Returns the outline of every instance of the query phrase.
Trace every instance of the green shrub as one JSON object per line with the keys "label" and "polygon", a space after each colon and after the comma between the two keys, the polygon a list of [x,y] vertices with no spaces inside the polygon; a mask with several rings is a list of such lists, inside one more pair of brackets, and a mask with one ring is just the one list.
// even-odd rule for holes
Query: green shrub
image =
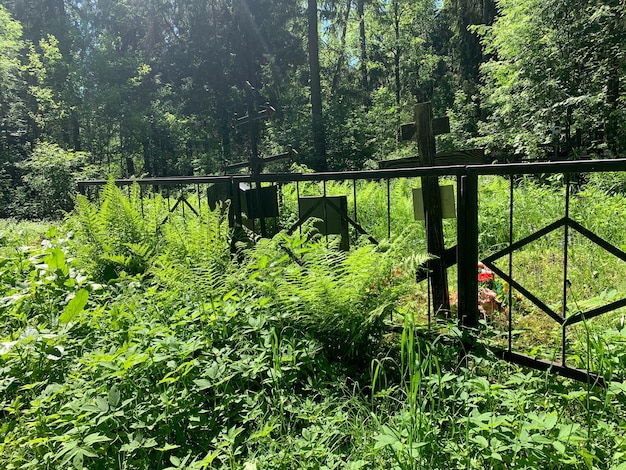
{"label": "green shrub", "polygon": [[24,218],[46,218],[59,219],[66,213],[72,210],[77,189],[76,182],[80,175],[86,174],[87,158],[86,153],[67,151],[54,144],[44,142],[39,144],[33,149],[31,157],[19,164],[19,169],[23,172],[22,185],[18,187],[15,199],[15,206],[18,211],[18,215]]}

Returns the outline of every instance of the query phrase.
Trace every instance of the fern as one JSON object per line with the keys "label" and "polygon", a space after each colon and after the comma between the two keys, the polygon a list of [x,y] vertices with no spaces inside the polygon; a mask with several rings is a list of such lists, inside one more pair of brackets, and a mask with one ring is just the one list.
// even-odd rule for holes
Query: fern
{"label": "fern", "polygon": [[413,248],[418,245],[419,232],[413,224],[402,235],[382,246],[364,243],[347,252],[338,250],[338,237],[330,237],[330,243],[316,231],[311,221],[302,227],[302,234],[290,235],[281,232],[271,240],[261,239],[242,252],[242,260],[231,260],[230,249],[232,235],[223,212],[199,208],[200,217],[183,217],[181,213],[168,213],[163,199],[158,195],[142,200],[138,188],[134,186],[126,196],[111,182],[103,189],[100,206],[79,197],[74,215],[70,220],[74,227],[77,254],[96,279],[109,280],[120,276],[123,271],[130,274],[150,274],[155,286],[201,305],[221,298],[233,290],[261,298],[271,299],[268,304],[278,328],[296,328],[319,340],[331,355],[357,357],[367,351],[369,343],[380,336],[382,322],[394,309],[411,284],[396,279],[399,272],[412,278],[414,268],[423,257]]}
{"label": "fern", "polygon": [[171,289],[187,292],[201,299],[208,299],[215,295],[219,295],[225,284],[225,274],[230,268],[231,261],[230,256],[229,235],[230,231],[227,224],[227,217],[218,209],[214,211],[202,211],[201,216],[186,221],[184,225],[169,221],[161,229],[161,235],[163,239],[163,248],[157,260],[153,271],[159,283]]}
{"label": "fern", "polygon": [[[303,235],[288,236],[282,232],[272,240],[263,240],[246,253],[245,266],[233,282],[250,287],[257,295],[273,299],[274,314],[284,326],[301,329],[321,341],[331,354],[355,358],[362,356],[368,349],[368,344],[381,335],[383,319],[389,316],[411,284],[398,278],[413,275],[404,271],[405,258],[410,252],[414,234],[409,231],[384,248],[368,244],[346,253],[327,245],[324,238],[317,236],[311,224],[303,226]],[[411,254],[414,260],[426,257],[418,254]]]}
{"label": "fern", "polygon": [[122,190],[111,181],[102,189],[99,206],[82,196],[78,196],[74,212],[67,222],[73,230],[75,243],[74,247],[77,257],[96,280],[108,281],[117,277],[124,271],[130,274],[141,274],[147,271],[156,252],[158,243],[154,224],[142,213],[139,188],[135,185],[130,188],[128,197],[123,195]]}

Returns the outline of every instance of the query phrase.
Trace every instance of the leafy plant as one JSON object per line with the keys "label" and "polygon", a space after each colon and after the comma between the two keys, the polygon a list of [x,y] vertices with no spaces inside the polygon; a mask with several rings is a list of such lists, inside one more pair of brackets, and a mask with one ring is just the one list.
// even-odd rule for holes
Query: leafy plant
{"label": "leafy plant", "polygon": [[102,189],[101,197],[102,201],[98,207],[83,196],[77,196],[75,216],[69,220],[73,232],[77,255],[91,274],[100,281],[110,281],[119,277],[122,273],[135,274],[145,273],[150,265],[155,254],[158,243],[156,215],[162,212],[153,206],[154,213],[147,217],[142,212],[141,194],[137,186],[131,187],[129,197],[125,197],[120,189],[112,181]]}
{"label": "leafy plant", "polygon": [[[409,223],[403,233],[376,246],[362,239],[349,253],[336,250],[337,240],[320,236],[310,223],[293,236],[283,233],[243,250],[241,258],[230,257],[230,232],[222,215],[198,203],[199,217],[167,212],[167,201],[159,196],[139,198],[135,188],[127,196],[111,185],[101,196],[101,206],[79,199],[79,209],[67,220],[67,227],[32,236],[36,245],[21,248],[9,235],[0,265],[0,468],[100,469],[317,468],[445,469],[450,468],[619,468],[626,452],[622,434],[626,388],[618,381],[603,389],[514,366],[491,357],[469,332],[459,330],[454,323],[435,322],[430,330],[421,327],[424,306],[415,295],[414,270],[424,257],[419,248],[420,226]],[[626,366],[618,317],[596,319],[569,331],[569,364],[595,367],[610,377],[621,377]],[[577,301],[581,309],[617,298],[618,288],[595,298]],[[114,262],[115,277],[104,284],[101,267]],[[534,329],[543,333],[546,323],[538,321]],[[67,228],[75,229],[71,237],[60,238]],[[514,188],[524,197],[525,184]]]}
{"label": "leafy plant", "polygon": [[48,218],[59,219],[73,208],[77,187],[76,183],[78,176],[86,174],[87,158],[86,154],[78,152],[65,151],[58,146],[44,142],[37,145],[34,149],[31,157],[20,164],[19,168],[24,172],[23,181],[23,187],[19,189],[23,192],[23,199],[17,202],[16,206],[20,209],[19,214],[26,217],[44,219]]}

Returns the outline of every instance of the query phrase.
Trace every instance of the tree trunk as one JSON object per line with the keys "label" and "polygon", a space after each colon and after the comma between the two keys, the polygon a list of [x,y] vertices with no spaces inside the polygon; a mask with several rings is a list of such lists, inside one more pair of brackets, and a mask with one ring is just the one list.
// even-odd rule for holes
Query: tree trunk
{"label": "tree trunk", "polygon": [[324,123],[322,111],[321,82],[320,75],[319,52],[318,17],[317,10],[317,0],[308,0],[308,7],[307,11],[308,23],[308,47],[310,78],[311,107],[312,117],[312,128],[314,151],[314,169],[318,171],[327,171],[327,163],[325,137]]}
{"label": "tree trunk", "polygon": [[335,94],[337,90],[340,72],[344,62],[345,56],[345,50],[347,30],[350,12],[351,10],[352,0],[347,0],[346,10],[344,20],[340,42],[340,47],[339,56],[337,60],[337,64],[333,78],[331,90],[331,97]]}
{"label": "tree trunk", "polygon": [[360,62],[361,80],[364,97],[364,104],[367,110],[371,104],[370,99],[369,85],[367,63],[366,34],[364,16],[364,4],[365,0],[358,0],[357,5],[357,11],[359,19],[359,33],[360,55]]}
{"label": "tree trunk", "polygon": [[393,4],[394,18],[395,45],[394,58],[394,65],[395,87],[396,105],[399,106],[401,99],[401,91],[400,68],[400,63],[401,51],[400,44],[399,11],[399,7],[398,0],[394,0]]}
{"label": "tree trunk", "polygon": [[[617,52],[612,47],[608,47],[608,57],[614,56],[613,60],[609,61],[606,89],[607,118],[605,124],[605,139],[610,150],[615,153],[619,152],[618,136],[619,130],[618,110],[621,92],[620,87],[620,70],[623,65],[623,60]],[[609,23],[609,37],[620,37],[619,32],[620,26],[617,19]]]}

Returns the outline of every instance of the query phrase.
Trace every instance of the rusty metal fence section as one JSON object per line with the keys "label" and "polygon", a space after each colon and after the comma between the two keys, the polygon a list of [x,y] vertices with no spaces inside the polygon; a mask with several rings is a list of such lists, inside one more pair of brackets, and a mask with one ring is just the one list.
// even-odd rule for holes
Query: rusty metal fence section
{"label": "rusty metal fence section", "polygon": [[[475,328],[479,326],[477,264],[481,257],[479,250],[479,177],[489,175],[509,177],[510,187],[508,214],[510,227],[508,246],[482,259],[485,264],[561,327],[562,331],[560,361],[543,361],[517,353],[512,348],[512,327],[509,314],[508,347],[497,352],[501,358],[523,365],[554,372],[583,381],[592,380],[601,385],[603,378],[592,375],[589,371],[570,368],[565,364],[566,328],[571,325],[625,306],[626,298],[584,312],[580,311],[568,316],[567,297],[568,231],[575,231],[613,255],[626,262],[626,253],[587,229],[581,221],[572,220],[570,212],[571,174],[626,171],[626,159],[593,160],[483,165],[464,165],[319,173],[173,177],[114,180],[118,186],[140,185],[141,195],[153,190],[166,191],[169,205],[169,193],[177,193],[174,204],[169,206],[169,210],[187,210],[198,215],[182,188],[193,188],[199,204],[205,198],[211,208],[221,200],[230,199],[229,224],[234,231],[246,225],[261,236],[270,236],[272,231],[267,219],[280,216],[280,185],[295,184],[298,200],[301,199],[300,186],[308,182],[320,183],[323,192],[317,200],[299,207],[299,221],[288,229],[293,231],[309,215],[322,213],[325,217],[329,211],[344,212],[339,221],[343,231],[348,223],[358,232],[368,235],[373,243],[378,243],[359,222],[357,181],[379,181],[386,189],[386,211],[387,237],[392,236],[391,219],[393,204],[390,193],[390,182],[397,179],[424,177],[450,177],[456,180],[457,220],[456,246],[446,250],[447,266],[457,263],[458,321],[462,327]],[[553,310],[514,278],[512,271],[511,257],[513,253],[536,239],[560,229],[564,230],[563,249],[564,276],[562,280],[563,298],[560,312]],[[561,218],[519,240],[513,240],[513,228],[515,219],[513,190],[514,178],[525,175],[563,175],[565,183],[565,212]],[[340,209],[347,204],[344,200],[327,194],[326,185],[330,181],[352,183],[353,207]],[[78,183],[79,191],[90,196],[98,193],[98,188],[107,184],[107,180],[85,180]],[[508,269],[501,269],[494,263],[509,256]],[[275,195],[276,204],[268,204],[264,193]]]}

